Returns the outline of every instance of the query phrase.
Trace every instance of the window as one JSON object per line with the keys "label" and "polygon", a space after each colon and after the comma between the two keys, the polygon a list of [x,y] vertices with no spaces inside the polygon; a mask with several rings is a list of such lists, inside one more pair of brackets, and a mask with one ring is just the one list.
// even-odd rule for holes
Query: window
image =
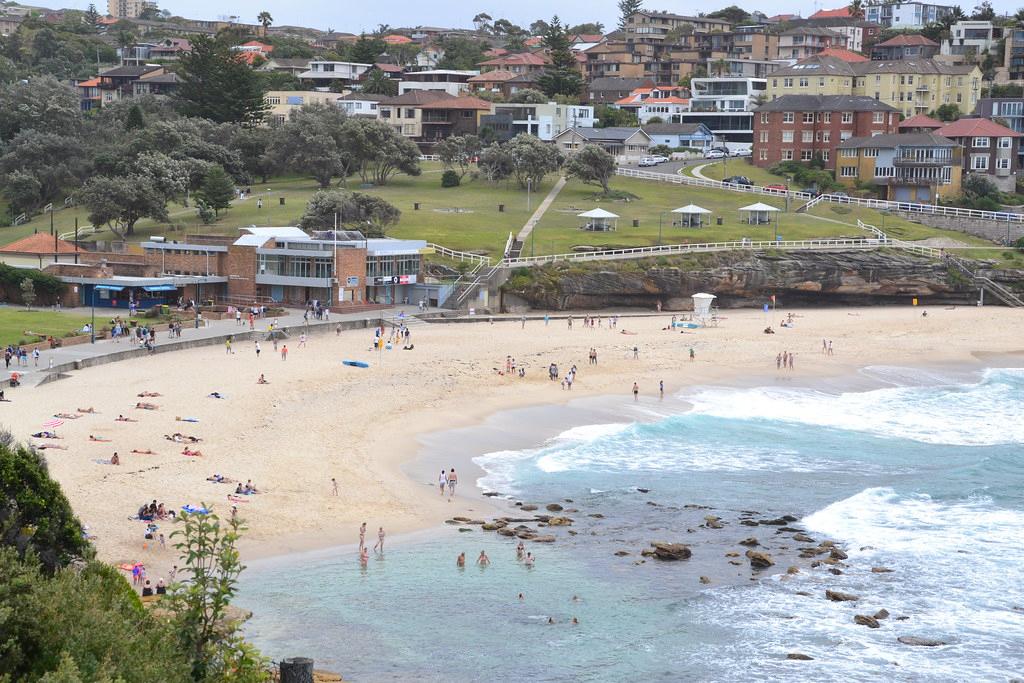
{"label": "window", "polygon": [[830,143],[830,138],[831,132],[829,131],[823,131],[822,136],[822,141],[826,143]]}
{"label": "window", "polygon": [[811,143],[813,140],[813,132],[808,130],[804,130],[806,131],[802,131],[802,135],[801,140],[804,143]]}
{"label": "window", "polygon": [[824,87],[825,85],[825,78],[823,77],[819,77],[819,84],[818,82],[819,87]]}
{"label": "window", "polygon": [[804,112],[803,117],[803,123],[808,124],[814,122],[814,112]]}
{"label": "window", "polygon": [[825,112],[824,117],[824,123],[830,123],[831,121],[831,112]]}
{"label": "window", "polygon": [[852,131],[840,131],[840,140],[843,141],[850,139],[852,136]]}
{"label": "window", "polygon": [[782,150],[782,160],[793,160],[793,150],[789,149],[784,149],[786,150]]}
{"label": "window", "polygon": [[760,142],[763,143],[767,143],[768,141],[768,135],[769,135],[768,131],[764,130],[760,131]]}
{"label": "window", "polygon": [[803,77],[799,78],[799,87],[803,88],[807,88],[809,85],[809,79],[806,77]]}
{"label": "window", "polygon": [[972,147],[977,148],[986,148],[990,147],[990,137],[975,137],[972,141]]}
{"label": "window", "polygon": [[268,106],[269,105],[280,105],[281,103],[281,98],[279,97],[268,97],[266,98]]}
{"label": "window", "polygon": [[971,169],[978,171],[987,171],[989,167],[989,154],[976,154],[971,156]]}
{"label": "window", "polygon": [[794,138],[794,130],[782,130],[782,142],[786,143],[787,142],[793,142]]}
{"label": "window", "polygon": [[909,85],[913,85],[914,81],[914,79],[913,75],[908,75],[907,80],[907,84]]}
{"label": "window", "polygon": [[759,159],[763,161],[767,160],[768,156],[767,150],[763,149],[759,151]]}
{"label": "window", "polygon": [[826,162],[829,161],[830,154],[830,150],[824,150],[820,152],[822,160]]}
{"label": "window", "polygon": [[784,78],[783,81],[783,87],[786,88],[792,88],[793,86],[793,78]]}
{"label": "window", "polygon": [[884,112],[874,112],[872,122],[878,124],[884,123]]}
{"label": "window", "polygon": [[852,178],[857,176],[857,166],[842,166],[840,171],[841,177]]}
{"label": "window", "polygon": [[895,177],[895,167],[888,166],[890,167],[876,167],[874,174],[876,178]]}
{"label": "window", "polygon": [[792,123],[796,120],[793,112],[783,112],[783,123]]}
{"label": "window", "polygon": [[1010,169],[1010,158],[998,158],[996,164],[996,168],[1002,170],[1006,170]]}
{"label": "window", "polygon": [[768,124],[769,122],[769,116],[768,112],[762,112],[761,115],[761,124]]}
{"label": "window", "polygon": [[857,158],[857,149],[843,149],[840,151],[843,158]]}
{"label": "window", "polygon": [[842,115],[841,123],[846,124],[853,122],[853,112],[843,112]]}
{"label": "window", "polygon": [[813,160],[813,150],[801,150],[801,161],[805,161],[805,162]]}
{"label": "window", "polygon": [[878,148],[865,148],[863,154],[863,156],[867,158],[868,157],[872,158],[877,157],[879,152]]}

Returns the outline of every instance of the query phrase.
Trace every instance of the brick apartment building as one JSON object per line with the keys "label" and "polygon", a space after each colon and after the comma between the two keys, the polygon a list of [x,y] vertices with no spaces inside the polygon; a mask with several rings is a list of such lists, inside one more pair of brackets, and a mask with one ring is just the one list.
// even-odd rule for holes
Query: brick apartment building
{"label": "brick apartment building", "polygon": [[759,106],[754,112],[753,163],[760,167],[768,167],[780,162],[791,160],[808,162],[819,156],[828,169],[835,169],[836,149],[840,142],[850,138],[895,133],[899,122],[899,112],[892,107],[867,96],[825,95],[785,95]]}

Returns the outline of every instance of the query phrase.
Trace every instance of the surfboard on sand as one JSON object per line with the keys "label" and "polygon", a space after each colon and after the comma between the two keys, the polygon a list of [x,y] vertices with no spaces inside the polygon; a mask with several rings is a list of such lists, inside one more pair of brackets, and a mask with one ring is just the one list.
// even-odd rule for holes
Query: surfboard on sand
{"label": "surfboard on sand", "polygon": [[349,360],[343,360],[342,363],[347,366],[353,367],[364,368],[368,368],[369,364],[365,362],[361,361]]}

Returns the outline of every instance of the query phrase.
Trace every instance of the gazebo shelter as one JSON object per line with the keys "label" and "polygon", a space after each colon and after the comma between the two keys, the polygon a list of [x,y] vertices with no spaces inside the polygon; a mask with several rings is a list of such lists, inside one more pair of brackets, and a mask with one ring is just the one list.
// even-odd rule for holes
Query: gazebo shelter
{"label": "gazebo shelter", "polygon": [[745,222],[756,225],[763,224],[771,224],[771,213],[780,211],[777,207],[758,202],[741,208],[738,210],[747,214]]}
{"label": "gazebo shelter", "polygon": [[617,221],[620,216],[600,208],[596,208],[579,214],[577,216],[586,220],[580,229],[592,231],[613,231],[617,229]]}
{"label": "gazebo shelter", "polygon": [[712,213],[711,211],[693,204],[691,204],[672,210],[671,213],[680,215],[678,221],[674,219],[673,226],[686,227],[701,227],[703,224],[703,215]]}

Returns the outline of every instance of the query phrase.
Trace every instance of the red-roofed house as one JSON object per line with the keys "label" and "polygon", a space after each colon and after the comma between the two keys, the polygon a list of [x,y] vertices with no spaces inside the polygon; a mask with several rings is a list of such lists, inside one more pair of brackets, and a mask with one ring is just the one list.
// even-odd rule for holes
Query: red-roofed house
{"label": "red-roofed house", "polygon": [[963,173],[983,174],[1001,190],[1005,192],[1013,192],[1016,184],[1016,174],[1019,168],[1018,154],[1021,134],[988,119],[980,118],[963,118],[943,126],[935,132],[961,145],[963,149],[962,157]]}
{"label": "red-roofed house", "polygon": [[421,112],[422,136],[416,141],[422,147],[426,148],[448,137],[469,134],[476,135],[480,129],[480,116],[492,113],[493,105],[489,102],[473,96],[460,96],[460,97],[437,99],[420,105]]}
{"label": "red-roofed house", "polygon": [[812,20],[817,19],[844,18],[849,18],[851,15],[848,7],[843,7],[841,8],[824,10],[820,10],[807,17]]}
{"label": "red-roofed house", "polygon": [[395,34],[385,36],[382,40],[386,43],[390,45],[408,44],[413,42],[413,40],[407,36]]}
{"label": "red-roofed house", "polygon": [[35,233],[0,248],[0,262],[14,266],[32,267],[41,269],[52,263],[75,263],[78,251],[73,243],[67,242],[46,233]]}
{"label": "red-roofed house", "polygon": [[510,71],[517,74],[538,72],[544,70],[549,62],[542,54],[527,52],[504,55],[478,63],[482,73],[497,70]]}
{"label": "red-roofed house", "polygon": [[82,111],[89,111],[93,109],[97,109],[102,106],[101,102],[102,94],[100,90],[100,78],[95,78],[78,82],[75,87],[79,94],[80,106]]}
{"label": "red-roofed house", "polygon": [[677,123],[682,121],[681,114],[689,111],[689,99],[678,97],[678,88],[666,87],[655,87],[651,88],[636,88],[627,96],[616,101],[613,106],[636,114],[641,125],[645,124],[656,118],[665,123]]}
{"label": "red-roofed house", "polygon": [[931,58],[937,54],[941,48],[939,44],[921,35],[915,34],[901,34],[873,46],[870,59],[878,61],[888,61],[906,59]]}
{"label": "red-roofed house", "polygon": [[898,132],[903,133],[927,133],[934,132],[944,127],[947,124],[922,114],[918,114],[904,120],[898,124]]}
{"label": "red-roofed house", "polygon": [[238,53],[238,58],[251,66],[256,63],[261,63],[268,59],[274,48],[272,45],[265,44],[258,41],[253,40],[231,48],[231,49]]}
{"label": "red-roofed house", "polygon": [[830,47],[818,53],[818,56],[827,56],[834,57],[848,63],[865,62],[870,60],[863,55],[844,48]]}

